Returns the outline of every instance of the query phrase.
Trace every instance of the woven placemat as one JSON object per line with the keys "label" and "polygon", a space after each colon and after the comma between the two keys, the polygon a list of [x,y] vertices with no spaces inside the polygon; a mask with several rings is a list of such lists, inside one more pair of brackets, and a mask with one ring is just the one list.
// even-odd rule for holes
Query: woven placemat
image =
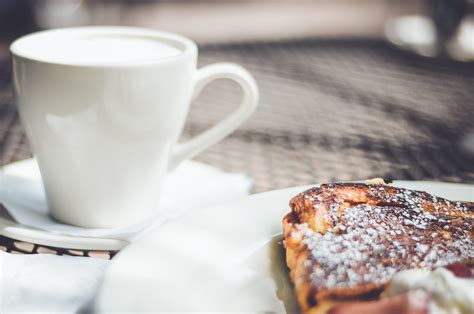
{"label": "woven placemat", "polygon": [[112,259],[118,251],[89,250],[67,249],[41,245],[28,242],[20,241],[7,237],[0,235],[0,250],[13,254],[44,254],[63,255],[70,256],[91,257],[105,259]]}
{"label": "woven placemat", "polygon": [[[461,149],[461,140],[470,132],[474,132],[474,64],[458,63],[447,60],[425,59],[398,51],[382,41],[362,40],[306,40],[280,43],[261,43],[205,46],[200,49],[200,66],[220,61],[229,61],[241,64],[251,71],[258,83],[261,94],[260,106],[250,120],[234,133],[196,158],[226,171],[245,172],[254,180],[253,192],[257,192],[311,183],[379,177],[409,180],[429,180],[474,183],[474,158]],[[31,153],[17,114],[11,84],[11,71],[9,61],[4,61],[0,66],[0,165],[29,157]],[[183,137],[193,136],[215,123],[235,108],[241,93],[233,83],[220,81],[208,88],[192,106]]]}

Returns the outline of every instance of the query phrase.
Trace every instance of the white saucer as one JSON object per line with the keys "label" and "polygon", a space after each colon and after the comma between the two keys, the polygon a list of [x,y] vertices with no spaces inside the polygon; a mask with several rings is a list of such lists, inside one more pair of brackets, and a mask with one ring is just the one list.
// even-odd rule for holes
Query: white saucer
{"label": "white saucer", "polygon": [[[258,194],[230,203],[192,213],[178,220],[167,222],[138,241],[130,245],[118,254],[107,270],[102,288],[94,304],[95,309],[101,312],[261,312],[293,313],[297,310],[292,286],[289,282],[281,244],[282,218],[289,210],[288,202],[291,197],[309,187],[308,185]],[[453,200],[474,201],[474,185],[416,181],[395,181],[393,185],[424,191]]]}
{"label": "white saucer", "polygon": [[[57,248],[112,251],[119,250],[151,229],[161,224],[167,219],[181,216],[189,210],[208,207],[214,204],[247,195],[250,187],[250,180],[244,175],[223,172],[211,166],[193,161],[184,161],[172,172],[167,175],[165,187],[162,192],[160,207],[155,216],[140,224],[110,229],[95,229],[83,228],[60,223],[50,216],[45,196],[40,173],[35,159],[28,159],[3,166],[0,170],[0,203],[4,204],[8,211],[0,209],[0,234],[14,239]],[[183,193],[183,189],[190,192]],[[219,197],[215,196],[217,190]]]}
{"label": "white saucer", "polygon": [[[30,211],[29,215],[31,219],[36,221],[36,224],[27,225],[19,223],[8,212],[5,208],[0,208],[0,235],[18,240],[57,248],[61,248],[85,250],[100,250],[113,251],[120,250],[129,243],[127,240],[110,237],[105,236],[105,233],[95,232],[100,236],[96,236],[89,230],[82,228],[65,225],[55,221],[48,215],[46,202],[42,188],[41,177],[35,159],[28,159],[17,162],[15,162],[0,168],[0,203],[8,203],[12,206],[20,207],[24,211],[19,213]],[[65,231],[71,231],[72,230],[80,234],[69,234]]]}
{"label": "white saucer", "polygon": [[[385,24],[384,31],[387,40],[398,47],[405,50],[412,51],[422,56],[429,57],[434,57],[438,55],[436,44],[436,29],[434,23],[429,17],[417,15],[398,17],[390,20]],[[474,40],[471,38],[474,30],[474,18],[470,17],[465,17],[459,27],[457,33],[447,44],[447,52],[451,58],[460,61],[474,61]]]}

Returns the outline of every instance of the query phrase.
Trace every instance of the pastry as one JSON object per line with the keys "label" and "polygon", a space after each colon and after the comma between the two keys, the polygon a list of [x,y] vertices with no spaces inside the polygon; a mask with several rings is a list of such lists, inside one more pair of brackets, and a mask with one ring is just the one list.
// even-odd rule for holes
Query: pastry
{"label": "pastry", "polygon": [[412,269],[423,269],[432,270],[449,264],[458,263],[472,266],[474,262],[474,207],[472,203],[454,202],[422,192],[378,184],[346,183],[322,184],[299,194],[290,201],[291,212],[284,217],[283,222],[286,259],[295,288],[298,302],[303,313],[325,313],[334,306],[347,302],[370,300],[377,300],[395,274],[401,271]]}

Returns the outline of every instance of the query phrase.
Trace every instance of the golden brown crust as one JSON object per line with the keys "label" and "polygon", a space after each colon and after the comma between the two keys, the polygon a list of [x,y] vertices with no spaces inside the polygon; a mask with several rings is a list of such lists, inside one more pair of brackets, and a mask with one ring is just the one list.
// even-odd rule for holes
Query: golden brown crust
{"label": "golden brown crust", "polygon": [[474,216],[472,203],[451,202],[424,192],[412,191],[384,185],[370,185],[354,183],[325,184],[296,195],[290,202],[291,212],[284,217],[283,222],[287,263],[301,309],[305,313],[323,313],[337,303],[358,300],[376,300],[394,273],[409,268],[433,268],[454,262],[473,263],[473,228]]}

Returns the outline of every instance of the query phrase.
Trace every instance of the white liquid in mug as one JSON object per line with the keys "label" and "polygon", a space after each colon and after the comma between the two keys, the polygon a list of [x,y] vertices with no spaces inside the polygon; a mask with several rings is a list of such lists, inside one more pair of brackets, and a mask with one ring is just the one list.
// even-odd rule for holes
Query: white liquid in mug
{"label": "white liquid in mug", "polygon": [[[183,51],[157,39],[149,39],[145,37],[122,36],[112,35],[93,35],[91,36],[81,36],[65,38],[61,36],[60,41],[52,37],[43,38],[41,42],[30,41],[24,44],[23,50],[26,52],[30,51],[34,52],[34,57],[41,60],[64,63],[95,64],[113,64],[129,62],[141,62],[152,61],[163,58],[167,58],[179,55]],[[33,49],[29,49],[28,44],[34,45]]]}

